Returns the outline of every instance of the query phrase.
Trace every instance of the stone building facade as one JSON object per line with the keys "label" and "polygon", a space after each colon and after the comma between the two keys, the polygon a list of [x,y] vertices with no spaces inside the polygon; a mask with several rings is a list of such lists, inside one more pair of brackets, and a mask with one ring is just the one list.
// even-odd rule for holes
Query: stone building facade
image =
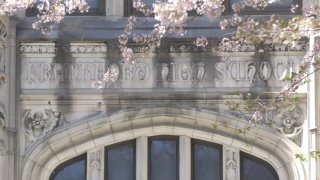
{"label": "stone building facade", "polygon": [[[251,98],[260,97],[262,102],[268,104],[272,99],[286,84],[285,79],[295,70],[309,46],[317,37],[310,37],[309,42],[301,42],[296,48],[277,44],[270,46],[268,53],[257,54],[252,46],[243,46],[237,53],[233,53],[229,59],[222,58],[193,45],[193,38],[205,35],[209,37],[213,45],[223,33],[216,27],[217,23],[201,17],[191,23],[184,37],[165,39],[161,47],[153,52],[146,54],[138,44],[130,44],[138,61],[134,64],[122,63],[118,48],[117,37],[123,32],[127,19],[126,15],[132,12],[126,2],[111,0],[101,4],[105,9],[87,15],[67,17],[46,36],[32,29],[31,25],[35,18],[22,14],[13,18],[1,17],[0,24],[0,180],[55,180],[70,179],[73,172],[88,180],[118,179],[155,180],[161,177],[178,180],[195,180],[207,177],[226,180],[250,179],[251,176],[261,174],[274,179],[287,180],[320,180],[320,166],[317,158],[312,158],[309,152],[320,151],[319,138],[318,73],[311,75],[312,82],[299,90],[299,102],[294,106],[271,108],[266,110],[256,119],[250,118],[255,107],[250,107]],[[91,82],[102,79],[104,73],[109,66],[120,73],[113,84],[104,84],[102,89],[91,89]],[[140,17],[136,33],[144,33],[152,27],[153,22],[145,17]],[[164,154],[169,157],[165,161]]]}

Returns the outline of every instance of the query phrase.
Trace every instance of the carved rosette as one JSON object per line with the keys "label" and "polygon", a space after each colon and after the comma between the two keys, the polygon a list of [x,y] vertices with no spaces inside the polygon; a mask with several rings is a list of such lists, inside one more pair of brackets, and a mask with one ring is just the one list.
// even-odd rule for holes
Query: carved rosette
{"label": "carved rosette", "polygon": [[292,138],[300,134],[302,130],[303,126],[303,113],[301,109],[295,106],[294,106],[290,108],[284,108],[279,110],[274,117],[278,125],[277,129],[278,129],[280,133],[289,138]]}
{"label": "carved rosette", "polygon": [[32,114],[30,109],[26,110],[23,116],[23,128],[26,135],[30,141],[35,141],[42,138],[49,133],[56,127],[57,123],[60,119],[60,113],[45,109],[44,112],[40,111],[35,112]]}

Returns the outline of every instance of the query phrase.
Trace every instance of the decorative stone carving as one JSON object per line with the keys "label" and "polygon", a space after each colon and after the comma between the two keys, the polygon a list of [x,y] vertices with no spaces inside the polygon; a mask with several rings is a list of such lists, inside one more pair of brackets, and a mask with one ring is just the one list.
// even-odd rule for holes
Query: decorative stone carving
{"label": "decorative stone carving", "polygon": [[7,29],[6,25],[2,22],[1,21],[0,19],[0,45],[2,46],[6,46]]}
{"label": "decorative stone carving", "polygon": [[71,46],[70,51],[71,53],[80,54],[86,54],[91,53],[89,54],[96,53],[106,53],[107,51],[107,47],[105,43],[70,43]]}
{"label": "decorative stone carving", "polygon": [[238,47],[238,49],[239,52],[252,52],[256,51],[256,47],[254,45],[250,44],[244,44]]}
{"label": "decorative stone carving", "polygon": [[42,138],[49,133],[56,127],[57,123],[60,119],[60,113],[45,109],[45,116],[43,112],[39,111],[35,112],[36,113],[31,114],[31,110],[26,110],[23,117],[23,125],[24,131],[30,141],[35,141]]}
{"label": "decorative stone carving", "polygon": [[90,180],[103,180],[104,164],[104,148],[102,147],[103,148],[99,148],[91,150],[87,153],[89,154],[87,162],[88,162],[87,179]]}
{"label": "decorative stone carving", "polygon": [[297,42],[294,46],[290,44],[273,44],[269,45],[269,50],[272,51],[306,51],[307,46],[307,42],[305,41],[299,41],[301,42]]}
{"label": "decorative stone carving", "polygon": [[277,127],[277,128],[281,133],[287,137],[292,138],[296,136],[300,133],[301,133],[303,126],[303,121],[302,117],[303,113],[301,109],[295,106],[291,108],[285,108],[280,110],[275,117],[275,119],[279,124],[280,122],[280,127]]}
{"label": "decorative stone carving", "polygon": [[5,110],[3,106],[3,105],[0,104],[0,128],[6,127],[5,126]]}
{"label": "decorative stone carving", "polygon": [[21,43],[20,46],[20,52],[24,54],[27,53],[47,54],[52,54],[56,53],[56,50],[55,43],[51,43],[45,42],[47,43]]}
{"label": "decorative stone carving", "polygon": [[237,151],[234,148],[230,147],[226,147],[225,151],[226,155],[226,159],[225,163],[226,169],[226,180],[236,180],[237,178],[237,169],[238,165],[237,164],[236,155]]}

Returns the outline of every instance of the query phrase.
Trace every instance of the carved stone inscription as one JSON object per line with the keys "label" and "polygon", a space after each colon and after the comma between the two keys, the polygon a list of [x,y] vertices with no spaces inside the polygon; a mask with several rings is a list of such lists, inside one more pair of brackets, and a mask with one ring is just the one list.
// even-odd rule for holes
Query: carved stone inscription
{"label": "carved stone inscription", "polygon": [[284,79],[294,72],[299,61],[295,56],[295,60],[287,59],[276,59],[268,61],[257,61],[251,58],[250,60],[220,61],[209,60],[197,61],[192,62],[181,59],[171,62],[153,62],[149,59],[141,60],[134,64],[129,64],[97,62],[87,63],[89,62],[63,63],[27,62],[22,63],[21,84],[22,89],[35,89],[60,88],[64,87],[73,88],[90,88],[90,84],[94,81],[102,81],[104,74],[109,67],[118,71],[116,81],[111,84],[105,83],[104,88],[194,88],[239,87],[257,87],[261,86],[276,87],[283,87],[285,84]]}

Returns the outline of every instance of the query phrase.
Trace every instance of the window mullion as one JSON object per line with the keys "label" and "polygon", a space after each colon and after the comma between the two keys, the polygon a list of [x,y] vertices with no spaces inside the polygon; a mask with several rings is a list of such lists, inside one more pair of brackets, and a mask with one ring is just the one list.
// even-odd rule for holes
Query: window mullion
{"label": "window mullion", "polygon": [[191,138],[186,136],[180,136],[179,139],[179,177],[180,180],[191,180]]}
{"label": "window mullion", "polygon": [[233,147],[224,145],[223,148],[223,179],[230,180],[240,180],[240,163],[239,154],[239,150]]}
{"label": "window mullion", "polygon": [[136,141],[136,180],[148,180],[148,138],[145,136],[141,136],[143,137],[138,137]]}
{"label": "window mullion", "polygon": [[99,147],[101,148],[96,148],[88,151],[87,154],[87,180],[104,180],[104,169],[105,165],[104,150],[106,148],[102,147]]}

